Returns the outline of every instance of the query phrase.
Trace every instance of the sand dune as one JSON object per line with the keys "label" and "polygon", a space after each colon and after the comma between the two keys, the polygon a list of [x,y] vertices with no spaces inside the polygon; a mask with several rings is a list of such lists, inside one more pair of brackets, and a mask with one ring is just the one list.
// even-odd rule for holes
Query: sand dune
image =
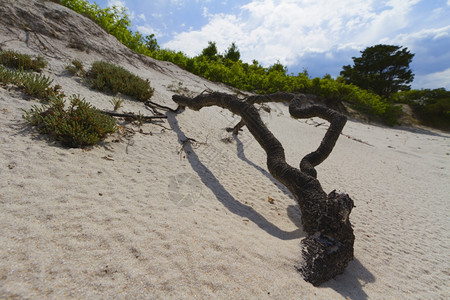
{"label": "sand dune", "polygon": [[[450,138],[448,134],[424,129],[390,128],[353,121],[348,122],[330,157],[318,167],[318,177],[326,191],[337,189],[350,194],[356,205],[350,217],[355,231],[355,258],[343,274],[317,288],[304,281],[295,268],[301,263],[300,242],[305,235],[301,228],[301,215],[293,197],[267,171],[264,152],[246,129],[235,139],[223,129],[237,123],[240,119],[219,108],[207,108],[198,112],[187,110],[180,114],[167,113],[168,119],[162,123],[138,125],[123,123],[125,130],[108,138],[106,143],[89,149],[68,149],[48,140],[25,125],[21,114],[38,102],[27,98],[12,86],[2,86],[0,92],[0,298],[109,299],[113,298],[170,299],[210,298],[233,299],[343,299],[444,299],[449,297],[450,243],[449,224]],[[44,55],[49,64],[43,73],[62,86],[66,94],[80,94],[99,109],[111,109],[111,96],[92,90],[76,78],[70,76],[64,68],[74,59],[82,60],[86,66],[97,60],[105,60],[122,66],[143,78],[148,78],[155,89],[154,102],[173,107],[171,85],[181,83],[196,95],[206,89],[233,93],[232,89],[208,81],[186,72],[169,63],[161,62],[132,53],[88,19],[52,2],[0,0],[0,47],[26,53]],[[263,119],[285,147],[288,162],[296,166],[302,156],[318,146],[327,126],[314,127],[313,120],[300,121],[291,119],[285,105],[273,104],[271,114],[262,111]],[[143,105],[125,98],[122,110],[145,112]],[[86,43],[83,51],[69,46],[77,39]],[[181,144],[186,138],[195,139],[199,143]],[[230,137],[230,143],[221,140]]]}

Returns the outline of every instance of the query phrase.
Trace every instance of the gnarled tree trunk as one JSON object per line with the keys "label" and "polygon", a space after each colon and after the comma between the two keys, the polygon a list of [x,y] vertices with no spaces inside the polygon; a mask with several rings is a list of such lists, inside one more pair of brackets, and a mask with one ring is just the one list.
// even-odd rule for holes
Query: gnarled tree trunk
{"label": "gnarled tree trunk", "polygon": [[[315,167],[325,160],[331,152],[346,122],[346,117],[335,111],[323,106],[309,104],[306,96],[302,94],[280,93],[252,96],[243,101],[229,94],[215,92],[203,94],[193,98],[177,95],[172,96],[173,101],[182,106],[197,110],[207,106],[217,106],[227,109],[233,113],[241,116],[242,120],[235,128],[235,134],[244,124],[267,153],[267,165],[270,173],[290,190],[297,201],[302,213],[302,224],[307,236],[302,242],[303,247],[302,254],[304,262],[299,270],[305,279],[315,285],[319,285],[324,282],[343,272],[348,264],[353,258],[354,235],[349,219],[350,212],[354,206],[352,199],[346,194],[341,194],[334,191],[328,194],[324,192],[317,178]],[[263,123],[254,103],[290,102],[289,110],[292,117],[299,118],[319,117],[329,121],[330,125],[320,145],[317,150],[306,155],[300,162],[300,169],[295,168],[286,163],[284,149],[281,144]]]}

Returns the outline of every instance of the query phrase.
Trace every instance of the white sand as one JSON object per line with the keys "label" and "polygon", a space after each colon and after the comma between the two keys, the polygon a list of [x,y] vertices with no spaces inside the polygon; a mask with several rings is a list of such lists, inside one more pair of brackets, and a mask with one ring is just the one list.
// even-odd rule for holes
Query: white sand
{"label": "white sand", "polygon": [[[134,130],[134,135],[117,134],[108,138],[106,143],[88,150],[68,149],[50,141],[23,124],[22,111],[38,103],[34,100],[26,100],[21,92],[10,86],[0,88],[0,298],[53,299],[169,298],[276,299],[365,299],[449,299],[450,241],[449,227],[450,135],[438,132],[388,128],[349,121],[331,156],[318,167],[319,179],[326,191],[337,189],[350,194],[356,206],[351,215],[356,237],[354,259],[343,274],[317,288],[302,279],[295,267],[301,263],[300,242],[305,235],[301,228],[301,217],[295,202],[284,187],[275,182],[267,171],[264,152],[246,129],[233,143],[224,143],[220,139],[231,136],[223,129],[237,123],[239,119],[218,108],[208,108],[197,112],[188,110],[178,115],[168,114],[168,120],[160,124],[168,129],[152,124],[136,125],[122,124],[127,131]],[[132,55],[114,39],[103,36],[86,36],[99,49],[105,44],[112,51],[103,56],[95,51],[88,53],[69,48],[62,38],[45,37],[50,50],[59,49],[58,56],[41,49],[32,34],[27,46],[25,32],[19,28],[0,26],[0,46],[32,54],[44,53],[50,64],[44,72],[62,86],[67,95],[80,94],[98,108],[111,109],[110,96],[89,89],[78,79],[68,76],[64,68],[73,58],[82,59],[86,66],[102,58],[120,65],[144,78],[149,78],[156,91],[152,101],[174,107],[168,85],[180,81],[195,94],[210,89],[228,92],[233,91],[190,74],[170,64],[146,59],[147,63]],[[265,121],[284,146],[290,164],[297,166],[302,156],[318,146],[326,129],[324,125],[318,127],[291,118],[284,105],[272,105],[272,114],[262,113]],[[121,111],[139,111],[150,114],[141,103],[126,100]],[[182,153],[179,141],[188,137],[207,144],[187,145]],[[88,19],[82,18],[76,30],[88,30],[82,26],[96,27]],[[81,19],[64,8],[58,8],[71,14],[67,22]],[[30,11],[34,5],[22,0],[21,7]],[[15,1],[0,0],[1,4],[10,7]],[[274,204],[268,203],[268,197],[274,198]],[[53,10],[57,4],[48,4]]]}

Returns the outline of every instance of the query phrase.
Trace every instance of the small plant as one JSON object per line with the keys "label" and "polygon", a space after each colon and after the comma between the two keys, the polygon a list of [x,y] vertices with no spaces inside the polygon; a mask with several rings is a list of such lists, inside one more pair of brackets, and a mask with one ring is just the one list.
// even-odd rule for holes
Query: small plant
{"label": "small plant", "polygon": [[195,93],[188,89],[187,87],[183,86],[183,82],[179,81],[178,83],[173,82],[169,85],[167,87],[170,91],[174,92],[179,95],[181,95],[192,98],[195,96]]}
{"label": "small plant", "polygon": [[24,92],[29,95],[46,101],[50,99],[51,97],[56,96],[59,92],[60,86],[51,87],[53,80],[46,76],[45,75],[28,73],[22,73],[20,81],[19,86],[22,87]]}
{"label": "small plant", "polygon": [[66,66],[66,70],[68,70],[72,75],[77,76],[84,77],[86,74],[86,72],[81,61],[77,60],[73,60],[71,65]]}
{"label": "small plant", "polygon": [[144,122],[144,117],[143,115],[139,110],[138,114],[137,119],[136,119],[139,124],[139,126],[142,126]]}
{"label": "small plant", "polygon": [[13,84],[15,84],[17,82],[18,72],[5,67],[2,65],[0,65],[0,84],[4,84],[4,85],[12,83]]}
{"label": "small plant", "polygon": [[61,86],[57,85],[52,87],[51,85],[53,81],[48,77],[44,75],[25,72],[18,70],[12,70],[0,65],[0,83],[7,84],[13,84],[19,87],[25,93],[32,97],[38,98],[44,101],[48,101],[51,97],[63,98],[64,94],[61,90]]}
{"label": "small plant", "polygon": [[150,99],[153,95],[154,89],[150,87],[150,82],[134,75],[122,67],[104,62],[98,61],[93,63],[89,76],[93,88],[102,91],[115,94],[120,93],[136,98],[138,100],[144,101]]}
{"label": "small plant", "polygon": [[1,64],[7,67],[12,68],[24,70],[30,70],[39,72],[48,65],[42,56],[39,56],[34,58],[26,54],[22,54],[12,50],[6,51],[0,51],[0,64]]}
{"label": "small plant", "polygon": [[73,95],[69,98],[70,104],[66,111],[65,104],[61,98],[53,98],[48,105],[44,105],[41,107],[33,106],[31,111],[26,111],[23,117],[31,126],[35,126],[39,132],[47,134],[64,145],[70,147],[81,147],[93,145],[104,139],[109,134],[116,132],[118,128],[113,118],[102,113],[83,99],[78,95]]}
{"label": "small plant", "polygon": [[121,107],[123,103],[123,99],[118,98],[114,97],[113,98],[110,102],[113,106],[113,110],[116,111]]}

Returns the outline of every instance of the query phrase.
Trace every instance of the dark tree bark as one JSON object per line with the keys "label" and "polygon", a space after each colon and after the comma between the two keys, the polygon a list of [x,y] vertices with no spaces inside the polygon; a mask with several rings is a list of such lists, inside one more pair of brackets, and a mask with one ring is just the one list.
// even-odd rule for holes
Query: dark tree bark
{"label": "dark tree bark", "polygon": [[[270,173],[290,190],[298,203],[302,213],[302,224],[307,236],[302,242],[303,247],[302,254],[304,263],[299,269],[305,279],[315,285],[319,285],[324,282],[343,272],[348,264],[353,258],[354,235],[349,216],[354,204],[351,198],[346,194],[341,194],[333,191],[327,195],[323,190],[317,178],[315,167],[325,160],[331,152],[346,122],[346,117],[339,113],[326,107],[309,103],[307,97],[302,94],[280,93],[252,96],[243,101],[229,94],[214,92],[215,93],[202,94],[194,98],[177,95],[172,96],[173,101],[182,106],[197,110],[207,106],[218,106],[229,110],[233,113],[241,116],[241,123],[246,126],[267,154],[267,165]],[[330,122],[330,126],[317,150],[306,155],[300,162],[300,169],[295,168],[286,163],[284,149],[281,144],[263,123],[254,103],[290,102],[289,110],[292,117],[297,118],[307,118],[317,116]]]}

